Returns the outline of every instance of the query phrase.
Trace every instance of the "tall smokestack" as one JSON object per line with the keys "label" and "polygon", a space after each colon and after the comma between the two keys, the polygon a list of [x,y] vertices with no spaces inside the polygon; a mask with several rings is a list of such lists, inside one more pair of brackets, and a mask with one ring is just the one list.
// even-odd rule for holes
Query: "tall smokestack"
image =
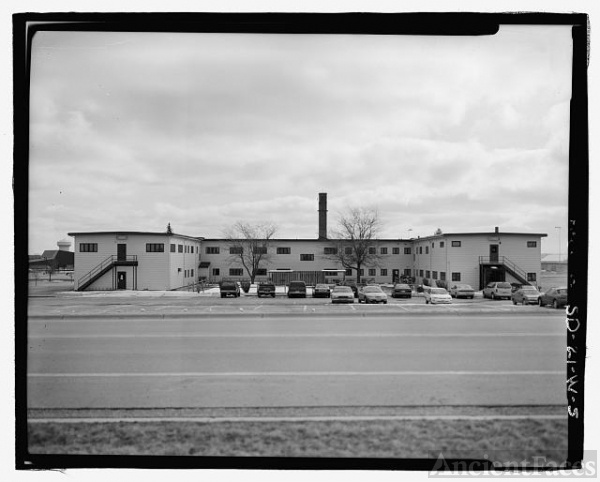
{"label": "tall smokestack", "polygon": [[327,240],[327,193],[319,193],[319,233],[318,240]]}

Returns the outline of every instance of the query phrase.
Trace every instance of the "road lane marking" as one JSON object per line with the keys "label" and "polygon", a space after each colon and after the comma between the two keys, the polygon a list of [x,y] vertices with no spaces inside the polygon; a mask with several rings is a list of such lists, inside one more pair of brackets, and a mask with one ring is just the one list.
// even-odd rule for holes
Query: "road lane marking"
{"label": "road lane marking", "polygon": [[539,338],[555,337],[566,338],[566,333],[520,333],[513,333],[389,333],[298,333],[294,334],[266,333],[153,333],[139,334],[135,333],[121,334],[36,334],[27,335],[29,339],[67,339],[144,338],[405,338],[474,338],[497,337],[532,337]]}
{"label": "road lane marking", "polygon": [[115,417],[93,418],[29,418],[27,423],[119,423],[123,422],[138,423],[142,422],[151,423],[161,422],[206,423],[239,422],[328,422],[337,421],[348,422],[371,421],[391,421],[452,420],[479,421],[508,420],[567,420],[567,414],[562,415],[420,415],[376,416],[318,416],[262,417],[258,416],[254,417],[146,417],[119,418]]}
{"label": "road lane marking", "polygon": [[565,376],[565,371],[559,371],[356,371],[336,372],[332,371],[322,372],[218,372],[134,372],[112,373],[29,373],[27,377],[34,378],[88,377],[104,377],[108,378],[131,377],[310,377],[375,376],[534,376]]}

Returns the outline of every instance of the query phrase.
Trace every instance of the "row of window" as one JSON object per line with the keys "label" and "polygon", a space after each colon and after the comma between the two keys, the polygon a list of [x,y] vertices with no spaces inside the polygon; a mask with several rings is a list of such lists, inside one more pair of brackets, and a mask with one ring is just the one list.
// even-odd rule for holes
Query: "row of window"
{"label": "row of window", "polygon": [[[229,276],[243,276],[244,272],[242,268],[229,268],[228,273]],[[369,268],[367,271],[368,276],[377,276],[377,269],[373,268]],[[258,269],[256,275],[259,276],[267,276],[267,269]],[[382,268],[378,271],[380,276],[388,276],[388,268]],[[213,268],[211,272],[213,276],[220,276],[221,272],[220,268]],[[346,269],[346,275],[351,276],[354,274],[354,270],[350,269]],[[404,274],[408,276],[410,275],[411,271],[410,269],[405,269]],[[360,275],[363,276],[365,275],[365,269],[360,269]]]}
{"label": "row of window", "polygon": [[[198,247],[196,246],[194,251],[194,246],[186,245],[182,245],[170,244],[170,250],[173,254],[174,252],[185,253],[198,253],[199,251]],[[79,252],[98,252],[98,243],[80,243],[79,248]],[[164,243],[146,243],[146,252],[164,252]]]}
{"label": "row of window", "polygon": [[[338,255],[338,247],[324,247],[323,255]],[[279,255],[287,255],[291,254],[291,247],[277,247],[275,252]],[[220,247],[216,246],[209,246],[205,248],[205,254],[220,254]],[[229,254],[243,254],[243,248],[241,247],[229,247]],[[257,247],[255,251],[259,254],[267,254],[267,247]],[[389,252],[387,247],[380,247],[380,255],[387,255]],[[400,247],[392,247],[392,254],[396,255],[400,254]],[[377,248],[373,247],[369,247],[368,250],[369,254],[377,254]],[[345,247],[345,254],[352,254],[352,247]],[[404,247],[404,254],[411,254],[411,247]],[[300,255],[304,257],[308,255]],[[313,258],[314,260],[314,254],[312,254]]]}

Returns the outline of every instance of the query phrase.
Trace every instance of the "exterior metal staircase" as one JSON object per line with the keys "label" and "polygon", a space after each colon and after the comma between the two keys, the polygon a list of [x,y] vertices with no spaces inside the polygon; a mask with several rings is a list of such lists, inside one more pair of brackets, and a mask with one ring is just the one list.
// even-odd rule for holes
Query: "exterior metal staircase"
{"label": "exterior metal staircase", "polygon": [[516,264],[506,257],[504,256],[499,256],[495,258],[491,258],[490,256],[479,256],[479,262],[480,266],[489,266],[500,265],[512,276],[524,285],[528,285],[532,284],[527,280],[527,273],[516,265]]}
{"label": "exterior metal staircase", "polygon": [[116,255],[111,255],[79,279],[76,290],[79,291],[83,291],[93,283],[116,266],[138,266],[137,255],[120,256]]}

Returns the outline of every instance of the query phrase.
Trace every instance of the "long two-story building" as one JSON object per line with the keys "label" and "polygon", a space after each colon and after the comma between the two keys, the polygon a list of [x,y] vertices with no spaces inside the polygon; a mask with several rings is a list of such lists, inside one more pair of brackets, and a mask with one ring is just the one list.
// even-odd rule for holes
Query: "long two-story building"
{"label": "long two-story building", "polygon": [[[195,237],[172,233],[170,227],[164,233],[119,231],[69,233],[75,240],[75,262],[74,277],[76,290],[171,290],[193,285],[199,281],[218,282],[224,279],[244,280],[249,278],[233,248],[226,239]],[[428,284],[462,282],[479,289],[491,281],[505,281],[537,285],[541,270],[541,240],[547,234],[537,233],[503,233],[497,227],[489,232],[459,233],[438,233],[429,237],[405,239],[376,239],[369,248],[376,257],[372,263],[361,268],[360,278],[381,284],[397,282],[403,275],[413,277],[418,284]],[[266,245],[266,260],[257,273],[256,280],[271,279],[277,284],[285,284],[293,279],[302,279],[309,284],[356,279],[357,273],[340,265],[335,255],[339,243],[327,237],[326,194],[321,193],[319,204],[319,236],[315,239],[271,239]]]}

